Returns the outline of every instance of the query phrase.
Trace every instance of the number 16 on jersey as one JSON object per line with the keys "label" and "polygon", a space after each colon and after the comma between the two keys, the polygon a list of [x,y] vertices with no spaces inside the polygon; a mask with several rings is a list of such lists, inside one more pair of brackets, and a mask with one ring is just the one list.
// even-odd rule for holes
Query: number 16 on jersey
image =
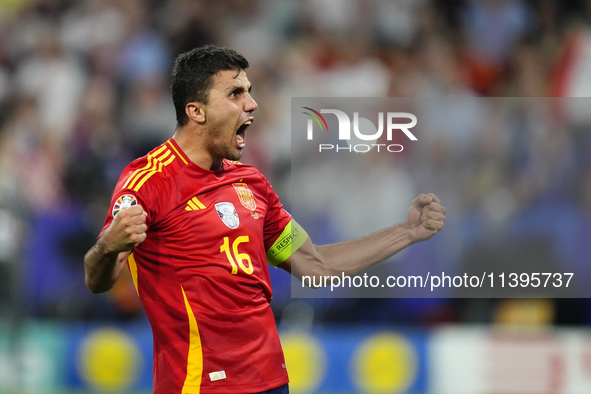
{"label": "number 16 on jersey", "polygon": [[[246,253],[238,253],[238,244],[245,242],[249,242],[249,236],[239,236],[232,242],[232,251],[231,253],[230,246],[230,242],[229,237],[224,237],[224,242],[220,249],[220,253],[225,252],[227,258],[231,265],[232,269],[231,274],[237,274],[237,270],[238,266],[248,275],[252,274],[254,270],[250,256]],[[244,265],[245,260],[248,264]],[[234,257],[232,256],[232,252],[233,252]]]}

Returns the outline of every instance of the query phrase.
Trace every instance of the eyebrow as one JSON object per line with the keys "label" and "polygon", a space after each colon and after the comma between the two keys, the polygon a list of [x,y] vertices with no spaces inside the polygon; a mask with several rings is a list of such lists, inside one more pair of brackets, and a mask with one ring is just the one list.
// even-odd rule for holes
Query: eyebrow
{"label": "eyebrow", "polygon": [[[246,91],[246,89],[242,86],[234,86],[230,88],[227,90],[230,92],[242,93]],[[249,94],[252,90],[252,84],[251,84],[248,89]]]}

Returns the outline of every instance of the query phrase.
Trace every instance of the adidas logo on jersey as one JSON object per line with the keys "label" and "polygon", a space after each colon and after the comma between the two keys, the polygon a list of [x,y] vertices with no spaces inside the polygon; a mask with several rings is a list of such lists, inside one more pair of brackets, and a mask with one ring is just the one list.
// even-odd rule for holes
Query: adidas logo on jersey
{"label": "adidas logo on jersey", "polygon": [[195,197],[192,198],[192,199],[187,202],[187,206],[185,208],[186,211],[191,211],[195,210],[204,209],[207,207],[202,203]]}

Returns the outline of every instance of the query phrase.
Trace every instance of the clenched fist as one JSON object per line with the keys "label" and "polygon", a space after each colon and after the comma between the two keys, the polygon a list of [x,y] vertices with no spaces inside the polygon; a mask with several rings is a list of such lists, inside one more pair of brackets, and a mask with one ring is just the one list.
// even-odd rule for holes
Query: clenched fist
{"label": "clenched fist", "polygon": [[107,253],[119,253],[131,250],[145,240],[147,228],[146,222],[147,214],[139,204],[120,210],[115,216],[110,226],[103,235],[100,240],[106,254]]}
{"label": "clenched fist", "polygon": [[408,233],[410,239],[413,243],[430,239],[436,233],[444,227],[446,209],[441,205],[441,201],[432,192],[427,195],[421,193],[411,204],[405,223]]}

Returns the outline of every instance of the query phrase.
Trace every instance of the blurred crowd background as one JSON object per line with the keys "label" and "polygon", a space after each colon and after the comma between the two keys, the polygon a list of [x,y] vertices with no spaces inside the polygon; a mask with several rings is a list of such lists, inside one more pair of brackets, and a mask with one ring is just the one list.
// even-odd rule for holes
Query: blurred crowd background
{"label": "blurred crowd background", "polygon": [[[0,315],[15,321],[25,318],[95,321],[145,321],[130,278],[124,276],[111,292],[96,297],[85,288],[82,260],[102,228],[114,185],[125,165],[174,134],[175,116],[169,89],[169,77],[176,54],[207,43],[233,48],[250,60],[248,73],[259,108],[246,138],[248,146],[242,161],[257,167],[271,180],[286,207],[290,207],[289,177],[291,97],[582,97],[591,95],[591,1],[583,0],[255,0],[76,0],[0,0]],[[586,238],[591,230],[591,111],[568,105],[541,120],[523,119],[507,131],[476,112],[454,116],[458,123],[430,139],[434,142],[401,157],[407,164],[396,167],[411,190],[429,189],[449,197],[449,185],[460,183],[465,193],[460,201],[448,198],[444,205],[466,218],[461,245],[482,245],[478,251],[463,249],[455,255],[467,260],[492,254],[494,244],[480,244],[495,237],[495,224],[520,214],[524,244],[532,232],[541,236],[516,254],[537,251],[563,262],[582,262],[591,250]],[[501,322],[533,307],[540,312],[531,320],[543,324],[591,324],[591,305],[584,299],[554,300],[355,300],[311,312],[304,300],[291,308],[289,283],[279,271],[271,270],[275,286],[274,308],[279,324],[310,314],[321,324],[373,322],[429,327],[440,323]],[[488,132],[465,139],[467,129],[489,121]],[[329,241],[336,226],[309,229]],[[412,173],[411,166],[421,160],[428,161],[423,173]],[[432,258],[427,249],[417,249],[413,261]]]}

